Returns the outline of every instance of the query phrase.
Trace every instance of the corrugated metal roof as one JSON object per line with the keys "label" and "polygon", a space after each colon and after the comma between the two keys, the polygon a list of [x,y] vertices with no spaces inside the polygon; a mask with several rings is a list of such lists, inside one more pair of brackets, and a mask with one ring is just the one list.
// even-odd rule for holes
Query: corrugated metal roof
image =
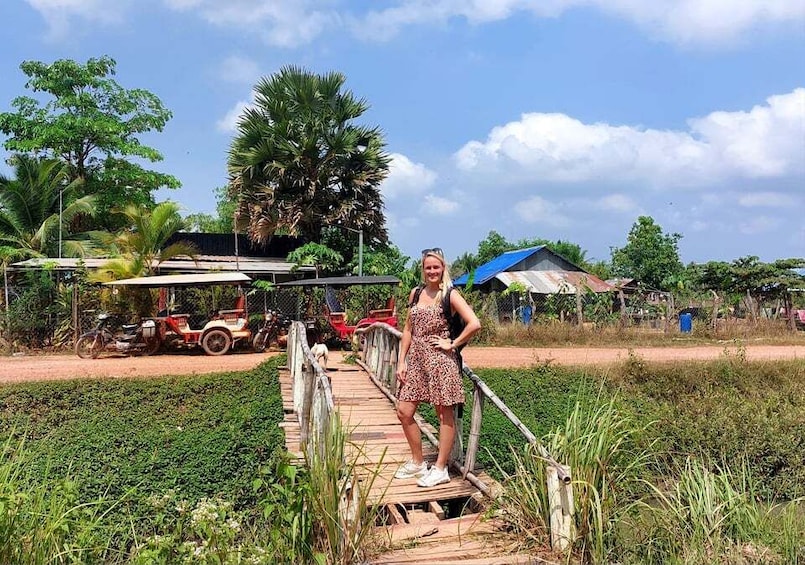
{"label": "corrugated metal roof", "polygon": [[[483,284],[493,278],[499,273],[509,268],[535,253],[545,246],[538,246],[529,248],[516,250],[503,253],[494,259],[476,268],[473,284]],[[459,286],[463,286],[467,284],[468,274],[465,274],[454,280],[454,285]]]}
{"label": "corrugated metal roof", "polygon": [[614,287],[591,274],[575,271],[548,270],[544,271],[519,271],[498,273],[495,277],[508,287],[512,282],[518,282],[524,285],[531,292],[537,294],[576,294],[579,288],[583,293],[588,288],[594,292],[606,292],[614,290]]}
{"label": "corrugated metal roof", "polygon": [[[197,262],[190,260],[171,260],[161,263],[159,268],[162,273],[189,273],[196,272],[201,273],[213,271],[242,271],[254,274],[290,274],[294,269],[294,264],[281,259],[242,257],[237,258],[233,256],[222,257],[218,256],[200,256]],[[17,270],[41,268],[47,265],[57,270],[64,270],[71,271],[77,269],[80,263],[88,269],[97,269],[110,260],[109,258],[87,258],[83,259],[75,258],[34,258],[15,263],[10,266],[10,270]],[[301,266],[295,270],[301,272],[315,272],[315,267]]]}

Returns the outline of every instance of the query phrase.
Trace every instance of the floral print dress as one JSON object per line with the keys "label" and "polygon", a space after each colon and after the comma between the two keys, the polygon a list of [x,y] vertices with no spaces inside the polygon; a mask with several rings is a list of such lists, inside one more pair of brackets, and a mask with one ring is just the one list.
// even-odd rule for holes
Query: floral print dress
{"label": "floral print dress", "polygon": [[449,329],[447,321],[444,317],[440,300],[433,304],[425,306],[413,305],[409,313],[412,338],[407,357],[407,380],[401,387],[397,398],[402,401],[419,402],[428,402],[434,405],[448,406],[464,403],[464,393],[459,363],[455,352],[438,349],[429,343],[429,337],[434,335],[449,339]]}

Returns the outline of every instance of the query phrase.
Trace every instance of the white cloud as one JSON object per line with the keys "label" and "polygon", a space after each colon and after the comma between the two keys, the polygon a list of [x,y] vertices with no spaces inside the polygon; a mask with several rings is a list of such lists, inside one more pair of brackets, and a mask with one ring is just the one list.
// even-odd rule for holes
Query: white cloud
{"label": "white cloud", "polygon": [[42,16],[48,25],[50,38],[55,40],[62,39],[69,35],[71,31],[71,22],[75,17],[102,24],[119,23],[122,19],[130,3],[130,0],[122,0],[114,2],[110,2],[103,0],[26,0],[26,2]]}
{"label": "white cloud", "polygon": [[590,7],[632,22],[652,36],[680,44],[728,44],[743,38],[751,30],[777,24],[792,24],[793,29],[805,19],[805,4],[800,0],[544,0],[537,2],[530,0],[405,0],[392,7],[370,12],[355,27],[357,32],[376,39],[387,39],[394,36],[404,26],[419,24],[443,24],[452,18],[464,18],[474,25],[506,19],[522,12],[529,12],[539,18],[557,17],[567,10]]}
{"label": "white cloud", "polygon": [[260,76],[259,66],[254,60],[236,55],[232,55],[223,60],[220,66],[217,74],[224,81],[237,83],[254,84]]}
{"label": "white cloud", "polygon": [[523,220],[529,223],[546,225],[552,227],[564,227],[570,225],[570,218],[561,212],[560,206],[539,196],[534,196],[526,200],[518,202],[515,206],[516,214]]}
{"label": "white cloud", "polygon": [[389,168],[389,175],[383,183],[381,188],[384,196],[388,199],[393,199],[423,193],[434,185],[438,175],[421,163],[415,163],[404,155],[394,152],[391,156],[391,162]]}
{"label": "white cloud", "polygon": [[429,194],[424,197],[424,202],[421,208],[422,212],[429,215],[444,216],[452,215],[454,213],[458,210],[459,206],[458,202],[442,197],[431,194]]}
{"label": "white cloud", "polygon": [[756,192],[758,193],[744,194],[738,197],[738,204],[743,207],[752,208],[758,207],[779,208],[783,208],[795,205],[797,200],[789,195],[776,192]]}
{"label": "white cloud", "polygon": [[[797,0],[539,0],[401,0],[388,8],[360,13],[349,11],[349,2],[333,0],[161,0],[171,10],[197,13],[206,21],[217,26],[234,28],[261,35],[268,44],[284,47],[293,47],[308,44],[330,30],[348,27],[356,35],[378,40],[388,40],[409,25],[443,25],[453,18],[462,18],[475,25],[498,21],[528,13],[538,18],[555,18],[572,9],[593,9],[633,23],[650,36],[679,44],[724,45],[747,40],[753,30],[789,25],[795,32],[805,19],[805,2]],[[77,17],[100,23],[119,22],[133,3],[129,0],[25,0],[47,20],[52,36],[63,36],[70,31],[70,19]]]}
{"label": "white cloud", "polygon": [[597,203],[599,209],[608,211],[619,212],[633,212],[638,209],[636,202],[628,196],[623,194],[613,194],[600,198]]}
{"label": "white cloud", "polygon": [[340,19],[337,13],[329,7],[331,2],[327,0],[228,0],[224,2],[217,0],[165,0],[167,6],[175,10],[188,11],[197,11],[203,19],[216,26],[236,28],[249,32],[257,32],[269,44],[284,47],[294,47],[310,43],[330,27],[338,24]]}
{"label": "white cloud", "polygon": [[216,128],[220,131],[226,133],[236,132],[239,119],[245,110],[251,106],[250,102],[242,101],[238,101],[226,114],[225,116],[216,122]]}
{"label": "white cloud", "polygon": [[484,141],[470,141],[454,154],[458,168],[478,174],[507,175],[511,178],[537,178],[543,181],[566,182],[601,181],[643,183],[654,187],[677,186],[706,186],[714,181],[735,178],[776,178],[805,173],[805,88],[799,88],[787,94],[769,97],[764,105],[755,107],[748,112],[715,112],[705,117],[690,120],[690,131],[676,131],[645,129],[633,126],[616,126],[603,123],[587,124],[564,114],[528,113],[518,121],[495,127]]}

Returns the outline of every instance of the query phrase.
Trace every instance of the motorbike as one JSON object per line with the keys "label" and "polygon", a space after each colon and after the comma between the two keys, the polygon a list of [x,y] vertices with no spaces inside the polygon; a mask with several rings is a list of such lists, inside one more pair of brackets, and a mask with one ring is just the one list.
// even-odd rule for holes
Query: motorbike
{"label": "motorbike", "polygon": [[111,352],[132,355],[150,355],[156,353],[160,346],[160,341],[156,333],[156,322],[151,319],[145,319],[137,324],[125,324],[116,316],[102,312],[98,317],[98,322],[94,329],[81,335],[75,345],[75,353],[83,359],[96,358],[103,352]]}
{"label": "motorbike", "polygon": [[273,341],[277,342],[278,346],[284,345],[287,341],[287,335],[291,320],[286,316],[280,312],[273,310],[267,310],[264,314],[262,323],[255,335],[252,341],[252,345],[255,351],[262,352],[266,350]]}

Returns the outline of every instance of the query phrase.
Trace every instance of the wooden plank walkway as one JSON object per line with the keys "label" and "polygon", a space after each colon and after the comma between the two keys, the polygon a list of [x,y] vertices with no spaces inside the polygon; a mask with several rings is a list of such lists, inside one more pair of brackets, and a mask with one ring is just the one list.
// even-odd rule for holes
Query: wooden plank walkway
{"label": "wooden plank walkway", "polygon": [[[343,363],[341,352],[331,352],[327,372],[331,380],[335,406],[353,444],[346,449],[347,457],[356,456],[358,474],[379,472],[370,491],[370,499],[383,507],[390,524],[381,528],[389,550],[373,559],[371,563],[426,563],[430,565],[460,562],[466,565],[487,565],[503,563],[551,563],[532,556],[508,552],[500,545],[497,522],[482,520],[480,511],[482,496],[475,486],[452,473],[451,482],[432,488],[417,487],[415,479],[393,479],[394,471],[409,458],[410,452],[392,403],[372,382],[368,375],[357,365]],[[284,428],[287,450],[301,460],[299,427],[293,409],[290,373],[284,368],[279,374],[286,420],[280,425]],[[436,459],[437,449],[423,438],[425,458],[432,464]],[[487,484],[495,482],[481,471],[478,476]]]}

